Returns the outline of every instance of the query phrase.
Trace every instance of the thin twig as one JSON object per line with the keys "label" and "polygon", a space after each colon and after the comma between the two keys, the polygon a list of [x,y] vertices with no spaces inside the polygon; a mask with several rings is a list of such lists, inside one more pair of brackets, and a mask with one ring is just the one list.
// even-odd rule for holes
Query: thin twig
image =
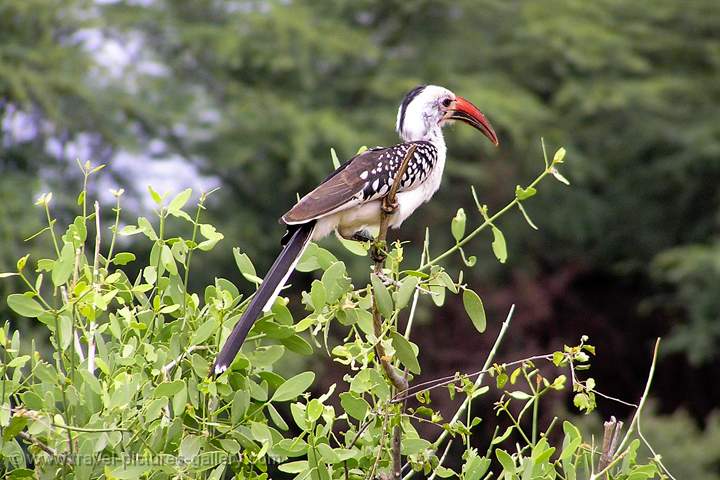
{"label": "thin twig", "polygon": [[[637,427],[641,413],[647,399],[654,374],[659,346],[660,338],[657,338],[653,353],[652,360],[645,387],[644,391],[639,402],[638,406],[630,423],[627,431],[616,451],[622,451]],[[618,457],[617,457],[609,464],[598,472],[591,475],[590,480],[595,480],[601,477],[614,465]],[[620,454],[624,456],[626,452]]]}
{"label": "thin twig", "polygon": [[428,476],[428,480],[433,480],[436,476],[439,469],[442,465],[447,456],[451,446],[453,442],[451,439],[447,444],[446,448],[445,448],[444,452],[440,458],[437,466],[433,472],[429,478]]}
{"label": "thin twig", "polygon": [[[85,358],[82,349],[79,337],[77,330],[73,329],[73,333],[74,339],[75,350],[79,358],[81,363],[84,362]],[[61,296],[65,305],[70,304],[65,284],[60,287]]]}
{"label": "thin twig", "polygon": [[186,350],[182,352],[179,356],[165,365],[161,368],[161,372],[166,376],[168,375],[170,370],[176,366],[182,359],[190,355],[194,351],[201,350],[205,350],[209,348],[207,346],[199,345],[193,345]]}
{"label": "thin twig", "polygon": [[[98,279],[99,265],[99,256],[101,240],[100,219],[100,213],[99,202],[95,201],[94,203],[96,230],[95,248],[93,264],[93,275],[92,279],[94,288],[96,292],[100,293],[100,287]],[[88,370],[90,374],[94,375],[95,367],[95,352],[96,346],[94,337],[95,333],[96,324],[94,320],[91,320],[89,325],[88,336]]]}
{"label": "thin twig", "polygon": [[31,444],[35,445],[45,452],[51,456],[57,458],[59,458],[64,462],[71,460],[64,455],[65,454],[60,454],[53,448],[47,445],[30,434],[24,431],[18,432],[18,437],[22,438],[22,439]]}
{"label": "thin twig", "polygon": [[387,411],[384,416],[381,433],[380,440],[378,447],[378,451],[374,462],[368,476],[366,480],[372,480],[375,475],[376,469],[381,457],[382,453],[384,440],[386,434],[389,415]]}
{"label": "thin twig", "polygon": [[[405,400],[419,393],[448,385],[457,382],[463,377],[470,379],[476,376],[485,374],[494,369],[496,367],[488,367],[469,374],[465,374],[460,377],[457,374],[427,381],[413,386],[404,391],[399,392],[392,398],[391,403],[397,403]],[[552,354],[546,354],[542,355],[537,355],[506,363],[502,363],[502,366],[508,367],[536,360],[548,360],[552,359]]]}
{"label": "thin twig", "polygon": [[[492,363],[496,353],[510,325],[511,319],[514,313],[515,305],[513,304],[510,309],[506,318],[502,325],[494,344],[487,357],[482,371],[473,385],[475,389],[481,386],[484,378],[484,374],[488,369]],[[470,401],[471,395],[468,395],[456,412],[452,419],[448,424],[453,425],[457,422],[464,412]],[[444,430],[433,444],[432,449],[436,451],[449,434],[449,430]],[[413,476],[416,471],[412,470],[402,479],[407,480]]]}
{"label": "thin twig", "polygon": [[620,399],[603,393],[597,390],[593,389],[592,392],[593,393],[597,395],[606,399],[611,400],[624,405],[635,408],[638,408],[638,405],[630,402],[625,401]]}
{"label": "thin twig", "polygon": [[[412,327],[414,320],[417,305],[419,297],[420,289],[419,284],[414,293],[410,311],[408,318],[404,335],[405,338],[409,340]],[[426,257],[426,248],[423,248],[420,261],[421,266],[424,262]],[[426,228],[425,242],[424,240],[424,247],[427,246],[429,233]]]}
{"label": "thin twig", "polygon": [[638,418],[636,423],[638,435],[642,440],[648,449],[649,449],[653,456],[653,460],[662,468],[664,472],[670,479],[675,480],[675,478],[668,469],[663,463],[661,459],[661,456],[657,454],[648,441],[642,433],[640,426],[640,418]]}

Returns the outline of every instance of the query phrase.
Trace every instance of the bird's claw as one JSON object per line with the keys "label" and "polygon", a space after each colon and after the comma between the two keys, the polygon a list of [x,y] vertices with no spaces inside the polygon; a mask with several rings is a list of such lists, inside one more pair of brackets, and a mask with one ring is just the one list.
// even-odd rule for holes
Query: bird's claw
{"label": "bird's claw", "polygon": [[383,211],[388,214],[391,214],[395,212],[399,206],[397,199],[396,199],[391,202],[386,199],[383,203],[382,206]]}

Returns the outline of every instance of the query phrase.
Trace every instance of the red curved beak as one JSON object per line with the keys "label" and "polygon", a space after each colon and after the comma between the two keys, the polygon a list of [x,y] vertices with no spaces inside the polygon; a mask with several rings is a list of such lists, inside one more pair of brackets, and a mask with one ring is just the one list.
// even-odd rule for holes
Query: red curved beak
{"label": "red curved beak", "polygon": [[498,146],[499,142],[496,133],[484,115],[469,101],[459,96],[456,96],[455,101],[455,107],[452,111],[451,109],[449,118],[462,121],[472,126],[480,131],[491,140],[494,145]]}

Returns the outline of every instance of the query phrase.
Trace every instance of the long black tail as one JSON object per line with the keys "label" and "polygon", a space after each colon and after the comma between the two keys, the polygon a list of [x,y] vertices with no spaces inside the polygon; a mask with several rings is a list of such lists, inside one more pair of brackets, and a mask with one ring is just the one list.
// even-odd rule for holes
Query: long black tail
{"label": "long black tail", "polygon": [[270,309],[308,244],[315,227],[315,221],[295,227],[295,232],[290,233],[289,238],[285,244],[283,249],[271,267],[257,291],[240,319],[235,326],[215,360],[211,373],[217,375],[225,371],[234,359],[252,326],[262,312]]}

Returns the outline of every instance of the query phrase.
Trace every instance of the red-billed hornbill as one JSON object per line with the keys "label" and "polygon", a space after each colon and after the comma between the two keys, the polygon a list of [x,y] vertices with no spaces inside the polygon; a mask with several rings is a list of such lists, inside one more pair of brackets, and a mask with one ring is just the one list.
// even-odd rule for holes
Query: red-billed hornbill
{"label": "red-billed hornbill", "polygon": [[396,129],[403,142],[395,146],[371,148],[355,156],[335,170],[316,188],[305,196],[281,218],[288,227],[288,232],[283,240],[284,247],[272,266],[215,360],[213,370],[216,375],[225,371],[234,359],[250,329],[262,312],[270,309],[309,242],[322,238],[335,231],[345,238],[368,239],[377,233],[380,224],[382,199],[389,191],[406,153],[412,144],[416,149],[401,179],[396,199],[399,206],[388,222],[390,227],[397,228],[422,204],[428,201],[439,188],[445,163],[446,147],[441,128],[451,120],[460,120],[478,129],[498,146],[496,134],[484,115],[470,102],[443,87],[430,85],[416,87],[405,96],[398,111]]}

